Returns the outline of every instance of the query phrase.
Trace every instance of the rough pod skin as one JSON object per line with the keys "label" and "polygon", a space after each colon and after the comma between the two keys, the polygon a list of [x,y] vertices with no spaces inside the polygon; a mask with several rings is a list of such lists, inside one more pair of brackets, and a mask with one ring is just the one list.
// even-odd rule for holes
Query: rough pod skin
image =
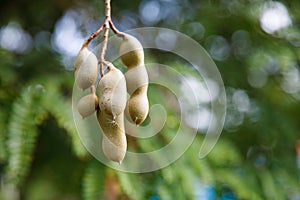
{"label": "rough pod skin", "polygon": [[127,88],[127,92],[131,95],[139,88],[143,86],[148,85],[148,76],[147,71],[144,65],[142,65],[132,68],[130,68],[125,74],[126,84]]}
{"label": "rough pod skin", "polygon": [[120,115],[118,115],[114,121],[112,118],[112,116],[98,110],[97,112],[97,116],[98,122],[103,132],[102,145],[103,152],[106,157],[111,160],[115,162],[121,163],[123,160],[125,156],[127,148],[127,144],[125,131],[124,126],[124,115],[123,111]]}
{"label": "rough pod skin", "polygon": [[97,110],[98,106],[98,98],[96,94],[95,93],[95,89],[93,85],[91,90],[92,90],[91,94],[89,94],[81,98],[78,102],[77,107],[78,111],[82,117],[83,119],[88,116],[92,114]]}
{"label": "rough pod skin", "polygon": [[98,74],[98,61],[96,56],[90,51],[89,51],[87,47],[83,47],[79,52],[76,58],[74,65],[75,76],[75,80],[77,85],[80,89],[84,90],[88,88],[94,84],[97,78]]}
{"label": "rough pod skin", "polygon": [[120,54],[122,62],[127,66],[128,70],[125,74],[128,93],[131,95],[127,103],[126,112],[126,117],[130,117],[128,120],[136,124],[136,125],[140,125],[146,118],[148,114],[149,108],[149,104],[147,96],[148,82],[148,76],[147,71],[144,64],[144,55],[143,48],[139,41],[134,37],[128,34],[124,34],[123,41],[120,47]]}
{"label": "rough pod skin", "polygon": [[136,90],[130,97],[127,104],[126,111],[129,115],[131,120],[128,120],[138,125],[140,125],[146,118],[148,114],[149,110],[149,104],[147,96],[147,85],[144,85]]}
{"label": "rough pod skin", "polygon": [[126,105],[127,96],[126,89],[126,82],[125,78],[123,74],[120,70],[116,68],[112,65],[108,66],[109,72],[104,75],[100,80],[98,85],[99,101],[99,106],[101,111],[109,115],[112,115],[114,118],[124,112]]}
{"label": "rough pod skin", "polygon": [[145,64],[144,63],[144,53],[143,48],[140,42],[134,37],[128,34],[124,34],[123,41],[121,44],[119,54],[123,63],[130,69],[131,68]]}

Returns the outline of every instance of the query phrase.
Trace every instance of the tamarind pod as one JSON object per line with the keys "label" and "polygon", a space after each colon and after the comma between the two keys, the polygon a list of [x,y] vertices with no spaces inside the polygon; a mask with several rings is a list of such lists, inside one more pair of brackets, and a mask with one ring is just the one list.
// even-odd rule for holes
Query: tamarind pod
{"label": "tamarind pod", "polygon": [[114,119],[113,120],[112,116],[98,110],[97,112],[97,116],[98,122],[101,128],[103,133],[102,142],[102,147],[104,155],[110,160],[120,163],[122,162],[125,156],[127,148],[127,144],[125,131],[124,126],[124,114],[123,112]]}
{"label": "tamarind pod", "polygon": [[123,40],[120,47],[119,54],[123,63],[130,69],[131,68],[139,66],[144,64],[144,52],[143,48],[141,44],[135,37],[128,34],[124,34]]}
{"label": "tamarind pod", "polygon": [[88,116],[89,116],[94,113],[97,109],[99,104],[98,103],[98,98],[95,93],[91,93],[81,98],[78,102],[77,107],[78,111],[82,117],[83,119]]}
{"label": "tamarind pod", "polygon": [[131,120],[128,120],[138,125],[140,125],[146,118],[148,114],[149,110],[149,104],[147,96],[147,93],[148,85],[144,85],[144,86],[138,88],[130,97],[130,98],[127,103],[126,111],[129,115]]}
{"label": "tamarind pod", "polygon": [[97,78],[98,74],[98,60],[94,53],[90,52],[87,47],[83,47],[79,52],[75,60],[74,66],[75,76],[75,80],[77,85],[80,89],[84,90],[88,88],[94,84]]}
{"label": "tamarind pod", "polygon": [[121,163],[124,158],[126,153],[127,145],[126,137],[124,127],[124,110],[126,106],[126,100],[127,96],[126,91],[126,83],[125,78],[121,71],[116,68],[112,65],[108,66],[109,72],[103,76],[100,80],[98,85],[99,93],[99,105],[100,109],[97,114],[97,118],[100,126],[103,132],[102,145],[103,152],[106,157],[111,160],[116,162]]}
{"label": "tamarind pod", "polygon": [[148,82],[148,76],[147,71],[144,65],[144,53],[143,48],[140,42],[134,37],[128,34],[125,34],[123,40],[120,47],[120,51],[119,51],[122,62],[127,66],[128,70],[125,74],[127,89],[128,92],[131,96],[127,103],[125,112],[128,119],[129,115],[129,120],[137,125],[141,124],[146,118],[148,114],[149,110],[149,104],[147,96]]}
{"label": "tamarind pod", "polygon": [[127,88],[127,92],[131,95],[135,90],[145,85],[148,85],[148,76],[146,68],[143,64],[139,66],[132,68],[130,68],[125,74],[126,84]]}
{"label": "tamarind pod", "polygon": [[116,68],[112,65],[110,65],[109,68],[109,72],[104,75],[100,80],[98,84],[99,102],[99,106],[101,111],[105,112],[105,113],[113,116],[114,118],[123,112],[124,112],[126,105],[127,96],[126,89],[126,82],[125,78],[123,74],[120,70]]}

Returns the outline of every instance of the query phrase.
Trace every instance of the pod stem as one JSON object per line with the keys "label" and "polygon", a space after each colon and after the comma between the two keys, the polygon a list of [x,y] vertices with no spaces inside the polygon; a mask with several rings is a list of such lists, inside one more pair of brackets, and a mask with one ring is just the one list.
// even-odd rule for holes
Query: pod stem
{"label": "pod stem", "polygon": [[106,65],[108,70],[111,70],[113,67],[114,69],[114,67],[112,63],[108,61],[107,61],[102,62]]}
{"label": "pod stem", "polygon": [[96,32],[92,33],[90,37],[86,39],[81,48],[88,47],[89,43],[95,38],[103,31],[104,31],[103,37],[103,41],[102,48],[100,55],[100,73],[102,78],[104,74],[105,55],[106,53],[108,40],[109,32],[110,28],[117,36],[122,37],[124,37],[124,33],[118,30],[111,19],[111,0],[105,0],[105,21],[101,26]]}
{"label": "pod stem", "polygon": [[104,74],[104,70],[105,56],[107,48],[108,39],[109,33],[109,23],[107,23],[109,22],[105,23],[105,31],[103,36],[104,38],[102,45],[102,48],[100,56],[100,72],[102,78]]}
{"label": "pod stem", "polygon": [[95,38],[103,31],[104,27],[103,24],[96,32],[92,33],[90,37],[86,39],[82,46],[82,48],[87,47],[91,41]]}
{"label": "pod stem", "polygon": [[111,29],[116,35],[123,38],[124,37],[124,33],[118,30],[110,18],[109,22]]}
{"label": "pod stem", "polygon": [[112,20],[111,19],[111,0],[105,0],[105,15],[106,19],[104,24],[108,23],[107,24],[106,27],[110,28],[117,36],[123,37],[124,35],[124,33],[123,33],[116,28]]}
{"label": "pod stem", "polygon": [[96,90],[95,91],[95,86],[93,84],[90,88],[91,90],[91,94],[95,94]]}

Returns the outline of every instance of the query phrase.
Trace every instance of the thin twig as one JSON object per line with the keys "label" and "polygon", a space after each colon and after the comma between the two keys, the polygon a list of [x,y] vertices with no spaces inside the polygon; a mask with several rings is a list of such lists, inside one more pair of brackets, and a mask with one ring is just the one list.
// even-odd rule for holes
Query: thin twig
{"label": "thin twig", "polygon": [[112,63],[108,61],[105,61],[104,63],[107,67],[108,71],[109,70],[113,67],[114,67]]}
{"label": "thin twig", "polygon": [[105,27],[105,31],[103,37],[104,38],[103,41],[102,48],[100,56],[100,74],[102,78],[104,75],[104,69],[105,57],[107,46],[108,39],[109,33],[109,28],[110,28],[109,24],[108,20],[109,21],[111,17],[111,13],[110,0],[105,0],[105,21],[103,25]]}
{"label": "thin twig", "polygon": [[111,17],[111,10],[110,1],[112,0],[105,0],[105,8],[106,6],[105,13],[106,19],[110,19]]}
{"label": "thin twig", "polygon": [[109,29],[110,29],[118,36],[123,37],[124,35],[124,33],[123,33],[117,29],[111,19],[111,4],[110,6],[111,0],[105,0],[105,21],[103,24],[96,32],[92,33],[90,37],[86,39],[82,46],[82,48],[85,47],[87,47],[91,41],[95,38],[103,31],[104,31],[102,49],[100,55],[100,70],[101,78],[104,74],[104,66],[106,61],[105,60],[105,56],[107,48],[108,39],[109,33]]}
{"label": "thin twig", "polygon": [[90,42],[100,34],[103,30],[104,26],[102,25],[96,32],[92,33],[90,37],[86,39],[87,40],[83,43],[82,47],[87,47]]}
{"label": "thin twig", "polygon": [[110,27],[113,32],[118,36],[123,37],[124,35],[125,34],[117,29],[112,21],[113,20],[109,20]]}
{"label": "thin twig", "polygon": [[94,85],[93,84],[90,88],[91,90],[91,94],[95,94],[96,90]]}
{"label": "thin twig", "polygon": [[108,40],[110,26],[109,21],[111,18],[111,13],[110,0],[105,0],[105,17],[106,19],[103,25],[105,27],[105,31],[103,37],[104,38],[103,41],[102,48],[100,56],[100,74],[102,78],[104,76],[104,72],[105,56],[107,48],[107,44]]}
{"label": "thin twig", "polygon": [[109,17],[107,18],[110,25],[111,30],[117,35],[119,36],[123,36],[124,34],[116,28],[112,20],[111,19],[111,11],[110,0],[106,0],[109,5],[108,9],[107,9],[109,12]]}
{"label": "thin twig", "polygon": [[104,38],[102,46],[102,50],[100,56],[100,72],[102,78],[104,74],[104,72],[105,56],[107,48],[108,37],[109,33],[109,25],[107,22],[105,25],[105,31],[103,36]]}

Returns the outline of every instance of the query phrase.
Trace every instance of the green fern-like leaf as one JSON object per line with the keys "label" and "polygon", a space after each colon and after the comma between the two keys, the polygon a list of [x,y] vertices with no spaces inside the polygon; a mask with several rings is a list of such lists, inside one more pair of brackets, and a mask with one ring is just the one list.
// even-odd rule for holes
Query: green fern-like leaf
{"label": "green fern-like leaf", "polygon": [[239,199],[256,199],[258,200],[263,198],[259,195],[259,193],[254,186],[249,184],[248,177],[239,175],[240,174],[236,173],[229,169],[228,170],[224,169],[220,169],[216,171],[216,180],[221,183],[223,183],[229,186],[235,193]]}
{"label": "green fern-like leaf", "polygon": [[208,184],[214,185],[215,183],[215,179],[213,170],[210,164],[206,158],[202,159],[200,159],[198,158],[199,150],[203,141],[201,138],[196,138],[190,148],[185,152],[184,156],[189,164],[190,164],[195,173],[200,177],[201,177],[201,180]]}
{"label": "green fern-like leaf", "polygon": [[290,197],[287,199],[293,199],[293,195],[294,196],[300,195],[299,194],[300,183],[284,169],[278,168],[275,171],[274,169],[272,174],[277,184],[277,190],[279,190],[283,192],[284,194],[288,194],[285,196]]}
{"label": "green fern-like leaf", "polygon": [[191,200],[195,198],[194,184],[194,180],[195,176],[193,169],[186,165],[180,163],[178,163],[182,165],[177,166],[176,171],[179,177],[181,184],[179,184],[182,188],[182,194],[184,195],[185,199],[191,199]]}
{"label": "green fern-like leaf", "polygon": [[274,200],[278,199],[283,199],[285,198],[283,193],[282,186],[280,187],[276,187],[279,186],[275,183],[275,179],[271,176],[273,175],[268,171],[263,171],[259,173],[259,175],[261,182],[262,187],[264,195],[265,195],[266,199],[274,199]]}
{"label": "green fern-like leaf", "polygon": [[5,144],[7,132],[6,129],[5,121],[3,119],[4,118],[2,110],[0,110],[0,119],[1,119],[3,120],[0,120],[0,163],[4,163],[6,159],[7,154],[6,149],[6,144]]}
{"label": "green fern-like leaf", "polygon": [[61,96],[57,86],[51,82],[46,85],[46,89],[47,91],[42,100],[43,105],[51,115],[53,115],[60,127],[64,128],[70,137],[72,141],[72,146],[75,154],[80,158],[86,158],[88,154],[85,148],[81,142],[79,137],[77,133],[73,118],[71,106],[71,103],[69,102]]}
{"label": "green fern-like leaf", "polygon": [[83,196],[83,200],[94,200],[103,199],[103,194],[105,182],[105,173],[104,167],[97,162],[95,161],[91,161],[88,165],[85,171],[85,173],[83,179],[83,184],[82,188],[83,188],[82,194]]}
{"label": "green fern-like leaf", "polygon": [[208,160],[215,166],[227,166],[225,167],[240,165],[240,164],[242,160],[241,155],[239,155],[238,151],[235,146],[228,141],[224,139],[221,140],[220,139],[216,145],[215,145],[213,149],[208,155]]}
{"label": "green fern-like leaf", "polygon": [[40,98],[43,92],[38,84],[24,89],[21,94],[20,98],[16,100],[13,104],[12,110],[8,127],[8,138],[7,142],[8,160],[6,171],[6,173],[8,180],[17,185],[20,185],[23,181],[27,174],[32,160],[32,154],[35,145],[38,132],[37,129],[37,125],[42,122],[46,115],[46,113],[40,105]]}
{"label": "green fern-like leaf", "polygon": [[131,174],[123,172],[117,172],[119,182],[122,189],[124,193],[128,195],[132,200],[137,200],[144,199],[144,189],[142,185],[144,185],[140,182],[141,180],[142,179],[138,179],[139,174]]}
{"label": "green fern-like leaf", "polygon": [[[158,187],[159,194],[164,197],[163,199],[167,198],[174,199],[195,199],[194,182],[195,176],[196,178],[195,172],[190,166],[186,165],[186,161],[184,158],[180,158],[180,159],[176,161],[177,162],[161,170],[163,180]],[[166,189],[173,192],[170,193],[166,193],[165,189]]]}
{"label": "green fern-like leaf", "polygon": [[158,188],[158,193],[161,199],[167,200],[171,200],[173,199],[172,197],[173,195],[171,190],[165,185],[163,185]]}

